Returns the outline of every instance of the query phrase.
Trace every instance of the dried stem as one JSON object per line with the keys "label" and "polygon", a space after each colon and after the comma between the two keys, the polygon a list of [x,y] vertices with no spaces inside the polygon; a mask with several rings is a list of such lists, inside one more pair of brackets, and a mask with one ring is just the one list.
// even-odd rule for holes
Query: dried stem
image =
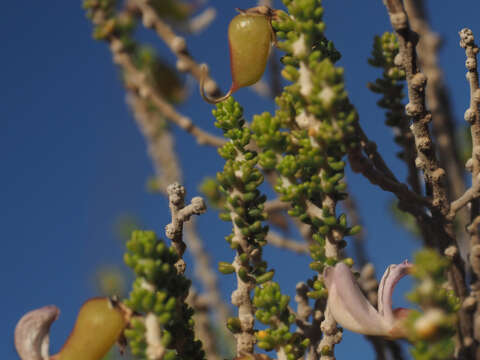
{"label": "dried stem", "polygon": [[[427,196],[432,196],[432,205],[431,210],[433,219],[436,224],[435,228],[437,241],[436,247],[442,252],[449,247],[456,244],[452,222],[447,220],[450,209],[445,182],[445,171],[441,168],[437,159],[433,142],[428,126],[433,116],[426,110],[425,101],[425,90],[427,77],[418,70],[416,48],[418,37],[410,28],[407,15],[405,11],[401,0],[383,0],[388,10],[391,23],[397,35],[399,43],[399,48],[398,60],[406,74],[409,102],[406,106],[406,114],[412,118],[413,122],[411,129],[414,135],[417,152],[416,166],[422,169],[427,190]],[[473,336],[471,319],[465,311],[459,310],[459,334],[460,338],[459,349],[460,357],[472,355]],[[467,287],[465,281],[464,267],[461,259],[457,255],[452,263],[449,273],[449,281],[457,296],[463,301],[467,295]]]}
{"label": "dried stem", "polygon": [[398,183],[398,181],[393,173],[387,165],[384,160],[380,154],[377,150],[377,146],[375,142],[369,140],[367,136],[358,122],[356,125],[357,129],[357,133],[360,139],[360,146],[376,168],[383,173],[385,177],[389,178]]}
{"label": "dried stem", "polygon": [[[359,266],[363,267],[367,262],[367,256],[365,246],[365,239],[363,227],[361,231],[352,237],[354,241],[353,243],[356,262]],[[343,208],[347,214],[347,218],[351,220],[350,221],[351,225],[360,225],[362,224],[355,199],[353,197],[351,191],[348,191],[349,195],[342,204]],[[345,183],[346,181],[345,177],[344,179]]]}
{"label": "dried stem", "polygon": [[[126,52],[121,40],[112,33],[106,40],[109,42],[114,62],[121,67],[125,73],[127,82],[127,88],[138,93],[141,98],[150,100],[165,117],[167,119],[195,137],[198,143],[217,147],[224,144],[225,140],[219,137],[213,135],[199,128],[187,117],[182,115],[151,86],[148,81],[148,76],[135,66],[130,55]],[[102,25],[105,21],[105,17],[101,10],[96,10],[96,14],[92,17],[92,21],[97,25]]]}
{"label": "dried stem", "polygon": [[[415,218],[427,245],[433,246],[433,239],[429,227],[430,219],[425,211],[425,207],[431,208],[432,204],[430,199],[422,197],[421,194],[417,172],[415,166],[410,159],[413,157],[411,146],[406,143],[405,149],[409,171],[409,183],[412,185],[413,191],[410,190],[407,185],[400,182],[386,164],[382,157],[377,151],[375,142],[370,141],[359,124],[357,124],[357,132],[360,139],[360,147],[356,147],[350,150],[349,155],[350,163],[353,171],[361,173],[374,185],[379,185],[383,190],[391,192],[395,194],[399,200],[399,208],[412,214]],[[366,156],[362,153],[365,152]]]}
{"label": "dried stem", "polygon": [[448,217],[453,220],[457,212],[469,203],[477,199],[480,195],[480,182],[478,178],[473,181],[472,187],[465,191],[461,197],[451,203],[450,208],[450,213]]}
{"label": "dried stem", "polygon": [[173,183],[167,187],[167,191],[169,199],[169,203],[172,219],[171,223],[166,226],[165,231],[166,236],[170,239],[180,258],[176,263],[177,271],[181,274],[183,274],[185,270],[185,263],[182,257],[187,245],[183,242],[183,223],[188,220],[193,215],[198,215],[204,213],[206,209],[205,203],[201,197],[193,197],[190,205],[184,206],[185,188],[178,183]]}
{"label": "dried stem", "polygon": [[[314,310],[309,304],[309,299],[307,293],[309,290],[308,286],[303,282],[299,282],[296,287],[296,293],[295,300],[297,304],[296,318],[297,332],[310,339],[311,343],[315,344],[319,342],[322,334],[319,330],[320,324],[323,317],[323,312],[319,309],[324,306],[323,301],[317,301]],[[306,356],[306,360],[314,360],[318,359],[318,355],[316,351],[312,346]],[[309,322],[309,318],[313,314],[311,322]]]}
{"label": "dried stem", "polygon": [[[240,227],[236,225],[235,220],[238,216],[232,207],[230,211],[233,227],[233,232],[234,236],[232,240],[239,244],[239,248],[235,257],[233,264],[236,273],[237,287],[231,295],[231,300],[233,305],[238,307],[238,316],[241,326],[241,331],[235,334],[237,346],[236,352],[237,356],[253,355],[254,351],[254,345],[256,341],[254,334],[254,319],[255,308],[252,302],[250,295],[251,290],[255,287],[255,282],[253,278],[247,278],[245,282],[239,274],[243,266],[242,261],[240,257],[240,253],[250,254],[252,250],[246,238],[242,233]],[[235,189],[231,197],[239,196],[243,195]]]}
{"label": "dried stem", "polygon": [[111,49],[114,56],[114,62],[122,67],[126,71],[128,86],[137,92],[142,98],[149,99],[167,119],[195,137],[198,143],[218,147],[225,143],[224,139],[213,135],[197,127],[189,118],[178,113],[174,107],[169,103],[148,84],[147,77],[139,70],[135,67],[129,55],[123,51],[123,45],[119,39],[113,38],[111,41]]}
{"label": "dried stem", "polygon": [[[169,129],[165,127],[165,120],[160,113],[148,109],[146,103],[136,93],[129,93],[127,100],[133,111],[134,116],[141,130],[145,137],[156,175],[157,188],[166,195],[167,185],[176,182],[182,181],[182,176],[177,156],[174,149],[174,140]],[[197,232],[195,218],[191,218],[189,222],[184,224],[185,240],[195,260],[195,275],[203,284],[205,295],[217,315],[220,324],[226,324],[230,312],[218,288],[218,280],[216,274],[211,265],[209,257]],[[217,353],[209,344],[214,342],[214,337],[211,333],[200,333],[201,339],[205,346],[205,350],[209,358],[214,359],[218,357]],[[202,320],[210,320],[209,318],[201,315]],[[203,324],[201,328],[207,328],[209,324]],[[210,334],[213,338],[206,339]]]}
{"label": "dried stem", "polygon": [[[149,5],[148,0],[129,0],[129,6],[131,9],[140,11],[144,26],[148,28],[153,28],[159,36],[177,57],[177,69],[181,72],[189,72],[199,83],[203,75],[202,74],[201,66],[192,58],[188,51],[185,39],[174,32],[171,27],[160,19],[153,8]],[[218,97],[220,94],[220,90],[214,80],[208,77],[205,82],[205,92],[212,97]]]}
{"label": "dried stem", "polygon": [[407,185],[397,181],[393,178],[386,175],[375,167],[372,161],[363,155],[360,148],[356,148],[350,151],[349,156],[350,163],[354,172],[362,173],[372,184],[380,186],[383,190],[391,192],[396,195],[398,199],[402,202],[410,204],[411,212],[416,215],[422,212],[421,209],[425,207],[430,207],[431,203],[428,198],[424,198],[410,190]]}
{"label": "dried stem", "polygon": [[[106,40],[109,42],[114,62],[121,67],[125,73],[127,82],[127,88],[138,93],[141,98],[150,100],[165,117],[167,119],[195,137],[198,143],[217,147],[221,146],[225,143],[224,139],[213,135],[199,128],[187,117],[182,115],[151,86],[148,82],[148,78],[145,73],[136,68],[130,55],[126,52],[122,42],[117,36],[111,33]],[[103,25],[105,21],[105,15],[101,9],[97,9],[92,19],[95,25]]]}
{"label": "dried stem", "polygon": [[195,261],[195,269],[194,274],[202,283],[204,287],[202,297],[207,300],[211,308],[215,310],[215,314],[223,329],[231,312],[223,299],[218,286],[218,278],[210,263],[210,258],[202,242],[197,233],[195,224],[196,222],[194,217],[190,221],[185,224],[185,236],[189,251],[191,252]]}
{"label": "dried stem", "polygon": [[[432,131],[436,141],[440,165],[446,172],[445,180],[448,195],[450,200],[461,198],[466,188],[464,172],[464,167],[460,160],[459,151],[455,137],[455,123],[449,99],[449,92],[444,81],[443,72],[438,63],[438,52],[441,46],[441,39],[439,35],[432,31],[427,18],[423,0],[405,0],[405,8],[412,28],[419,36],[419,44],[417,48],[418,62],[428,80],[428,85],[425,90],[426,100],[432,116]],[[465,209],[455,214],[459,229],[465,229],[469,222],[469,212]],[[468,244],[467,235],[464,231],[458,231],[457,240],[461,248],[461,253],[466,252],[462,248]]]}
{"label": "dried stem", "polygon": [[443,78],[443,73],[438,64],[438,51],[441,45],[441,38],[431,30],[427,19],[423,0],[405,0],[405,8],[412,28],[419,36],[419,46],[417,47],[418,61],[428,80],[428,86],[425,91],[427,104],[432,115],[432,127],[433,133],[437,141],[440,165],[446,170],[446,180],[449,191],[450,198],[458,198],[465,190],[464,169],[460,162],[455,136],[455,126],[452,111],[449,100],[448,91]]}
{"label": "dried stem", "polygon": [[[474,322],[475,326],[474,337],[478,345],[480,341],[480,330],[478,326],[480,319],[480,234],[478,223],[480,211],[479,195],[478,190],[480,186],[480,99],[479,78],[477,60],[477,56],[479,49],[474,40],[474,35],[470,29],[462,29],[459,34],[460,36],[460,46],[465,49],[466,55],[467,78],[470,86],[470,105],[465,114],[465,120],[470,123],[471,127],[472,147],[471,169],[472,175],[472,188],[464,194],[465,198],[471,189],[473,195],[464,200],[467,202],[471,200],[471,223],[468,228],[470,236],[470,262],[473,272],[471,290],[471,295],[476,301],[476,308],[474,314]],[[480,355],[480,349],[477,349],[477,355]]]}
{"label": "dried stem", "polygon": [[270,200],[264,203],[264,209],[267,213],[278,212],[276,211],[286,210],[290,208],[290,203],[286,202],[285,202],[279,199],[274,199],[276,200]]}
{"label": "dried stem", "polygon": [[[335,359],[333,354],[334,346],[340,342],[342,338],[342,332],[338,329],[337,324],[329,308],[330,304],[327,302],[324,312],[324,318],[321,323],[320,326],[323,335],[317,347],[317,353],[321,354],[320,360],[333,360]],[[343,235],[334,230],[330,230],[325,237],[325,254],[328,258],[339,259],[340,257],[340,253],[339,242],[343,239]],[[336,216],[336,200],[327,194],[322,202],[322,208],[327,209],[332,216]],[[319,214],[319,208],[310,203],[307,206],[307,213],[314,209],[314,213]],[[329,349],[329,352],[324,353],[323,349]]]}
{"label": "dried stem", "polygon": [[178,159],[174,149],[175,145],[174,139],[170,131],[166,126],[166,121],[162,114],[148,109],[147,103],[134,92],[130,92],[127,96],[127,102],[131,109],[138,126],[145,138],[149,156],[151,157],[155,173],[155,187],[161,191],[165,192],[168,185],[174,182],[181,181],[182,174],[178,164]]}
{"label": "dried stem", "polygon": [[211,307],[215,307],[215,305],[211,304],[207,298],[198,294],[194,289],[190,289],[189,295],[186,300],[189,305],[194,309],[195,313],[194,312],[195,327],[194,332],[202,342],[205,353],[208,360],[221,360],[219,353],[218,355],[216,336],[211,326],[209,311]]}
{"label": "dried stem", "polygon": [[300,242],[290,239],[286,238],[279,234],[271,230],[270,230],[266,238],[268,243],[269,244],[279,248],[281,248],[289,250],[299,254],[309,254],[308,246],[306,243]]}
{"label": "dried stem", "polygon": [[160,326],[154,313],[148,313],[145,317],[145,334],[147,346],[146,353],[148,360],[162,360],[166,352],[166,348],[163,345],[161,341],[161,331]]}
{"label": "dried stem", "polygon": [[428,126],[432,117],[430,113],[426,110],[425,101],[425,89],[427,80],[424,74],[419,71],[417,67],[417,57],[415,49],[418,39],[415,33],[413,33],[409,27],[407,15],[400,0],[385,0],[392,25],[396,32],[399,40],[400,50],[399,55],[399,61],[406,74],[409,102],[406,106],[406,113],[412,118],[413,122],[411,129],[414,135],[417,149],[417,156],[416,165],[423,170],[425,180],[427,187],[427,196],[433,196],[433,210],[445,216],[448,212],[449,205],[444,182],[445,172],[439,165],[435,155],[435,150]]}

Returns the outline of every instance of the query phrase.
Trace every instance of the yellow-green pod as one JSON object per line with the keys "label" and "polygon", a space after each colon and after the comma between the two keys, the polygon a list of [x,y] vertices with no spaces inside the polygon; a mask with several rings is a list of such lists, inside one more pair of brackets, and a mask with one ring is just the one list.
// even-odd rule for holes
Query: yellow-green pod
{"label": "yellow-green pod", "polygon": [[226,95],[216,99],[211,99],[205,96],[203,82],[201,84],[201,93],[203,98],[210,103],[217,103],[226,99],[234,92],[240,88],[252,85],[259,81],[265,70],[271,47],[274,37],[271,22],[273,14],[273,10],[265,7],[259,7],[247,10],[239,10],[242,12],[231,20],[229,27],[228,33],[232,79],[232,84],[230,89]]}
{"label": "yellow-green pod", "polygon": [[51,360],[100,360],[104,357],[119,338],[127,325],[128,321],[124,310],[117,304],[108,298],[93,298],[84,303],[80,310],[73,330],[60,352],[52,357]]}
{"label": "yellow-green pod", "polygon": [[265,70],[272,42],[272,33],[270,19],[263,15],[257,14],[244,13],[238,15],[231,21],[228,32],[229,38],[230,54],[232,78],[232,92],[242,87],[253,85],[261,78]]}

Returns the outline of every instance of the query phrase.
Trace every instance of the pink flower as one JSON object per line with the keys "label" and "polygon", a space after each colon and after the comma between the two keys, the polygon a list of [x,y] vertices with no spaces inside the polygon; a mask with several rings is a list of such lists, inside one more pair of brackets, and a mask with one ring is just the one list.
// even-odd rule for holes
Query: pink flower
{"label": "pink flower", "polygon": [[389,265],[381,280],[378,291],[378,312],[365,297],[361,291],[349,267],[341,262],[334,267],[329,267],[325,270],[324,275],[325,283],[328,290],[328,302],[330,311],[337,322],[343,327],[352,331],[366,335],[383,336],[393,338],[398,338],[405,337],[405,333],[401,325],[401,321],[407,316],[410,310],[401,308],[392,310],[392,295],[395,286],[402,277],[409,273],[412,266],[406,259],[403,263],[396,265]]}

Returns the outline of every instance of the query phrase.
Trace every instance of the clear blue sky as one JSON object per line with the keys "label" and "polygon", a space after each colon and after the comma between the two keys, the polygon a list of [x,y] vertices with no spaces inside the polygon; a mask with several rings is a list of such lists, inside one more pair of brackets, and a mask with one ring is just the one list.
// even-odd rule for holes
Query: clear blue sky
{"label": "clear blue sky", "polygon": [[[92,40],[90,23],[85,17],[79,1],[10,1],[3,4],[0,24],[2,84],[0,88],[0,227],[2,231],[1,289],[0,354],[5,359],[16,359],[13,347],[13,330],[16,322],[25,311],[48,304],[56,304],[63,312],[52,328],[52,350],[56,351],[68,335],[79,307],[87,298],[96,295],[92,280],[98,265],[121,263],[123,249],[113,233],[113,226],[120,215],[128,213],[137,215],[148,228],[157,230],[163,237],[162,229],[169,220],[165,199],[145,192],[145,183],[152,170],[143,140],[124,101],[125,94],[106,45]],[[366,83],[375,79],[380,73],[367,65],[373,36],[391,29],[381,0],[369,1],[325,1],[325,16],[328,37],[333,40],[343,56],[339,64],[344,67],[348,91],[360,114],[361,121],[369,136],[377,142],[387,161],[402,179],[405,173],[402,165],[396,158],[390,130],[384,126],[384,114],[374,106],[379,97],[366,90]],[[418,244],[394,222],[386,210],[391,196],[370,185],[361,177],[349,173],[349,182],[360,205],[368,236],[368,250],[380,276],[387,265],[409,258]],[[434,29],[442,34],[446,41],[441,57],[453,99],[454,113],[460,123],[468,103],[468,88],[465,80],[464,51],[458,45],[458,30],[470,26],[480,40],[479,7],[478,1],[470,0],[459,4],[452,1],[438,1],[431,14]],[[189,39],[189,46],[195,58],[211,64],[212,74],[225,90],[230,84],[226,31],[229,20],[235,15],[234,7],[254,7],[255,1],[231,1],[211,0],[210,4],[218,8],[220,15],[212,26],[200,36]],[[220,170],[223,164],[213,149],[198,148],[190,137],[176,130],[189,198],[197,194],[197,183],[204,177]],[[223,238],[229,231],[229,225],[221,222],[213,211],[199,219],[200,230],[214,261],[230,261],[233,255]],[[288,261],[289,266],[276,269],[283,289],[291,294],[296,282],[312,274],[308,267],[308,259],[267,248],[266,255],[271,263]],[[215,132],[210,106],[201,101],[195,85],[188,102],[180,109],[202,127]],[[347,359],[354,353],[356,358],[371,359],[374,354],[361,336],[345,331],[345,341],[338,346],[338,359]],[[273,104],[258,99],[249,89],[243,89],[235,96],[245,107],[247,117],[266,110],[273,111]],[[409,283],[401,283],[395,297],[400,304]],[[231,290],[230,278],[223,276],[221,285],[227,297]],[[154,36],[144,34],[145,38],[166,50]]]}

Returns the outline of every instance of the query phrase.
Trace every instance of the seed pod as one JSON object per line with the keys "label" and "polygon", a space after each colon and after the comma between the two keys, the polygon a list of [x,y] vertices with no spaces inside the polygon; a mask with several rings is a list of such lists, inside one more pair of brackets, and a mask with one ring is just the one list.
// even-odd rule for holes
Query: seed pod
{"label": "seed pod", "polygon": [[209,98],[205,94],[204,86],[207,70],[205,65],[202,69],[203,75],[200,84],[200,91],[203,99],[208,102],[214,104],[223,101],[239,88],[252,85],[259,81],[265,70],[272,43],[275,39],[271,23],[275,13],[274,9],[264,6],[261,6],[246,10],[238,10],[240,14],[233,18],[229,26],[228,33],[232,79],[232,84],[230,89],[224,96],[214,99]]}
{"label": "seed pod", "polygon": [[128,322],[125,312],[119,304],[108,298],[93,298],[84,303],[80,310],[73,330],[60,352],[51,358],[51,360],[100,360],[107,354],[110,349],[121,336]]}
{"label": "seed pod", "polygon": [[116,341],[121,340],[123,331],[127,325],[131,315],[129,310],[110,298],[93,298],[82,305],[73,330],[60,352],[52,357],[49,356],[49,333],[50,325],[55,321],[59,314],[59,310],[53,305],[34,310],[23,316],[18,323],[15,330],[15,346],[19,355],[22,360],[99,360],[103,358]]}

